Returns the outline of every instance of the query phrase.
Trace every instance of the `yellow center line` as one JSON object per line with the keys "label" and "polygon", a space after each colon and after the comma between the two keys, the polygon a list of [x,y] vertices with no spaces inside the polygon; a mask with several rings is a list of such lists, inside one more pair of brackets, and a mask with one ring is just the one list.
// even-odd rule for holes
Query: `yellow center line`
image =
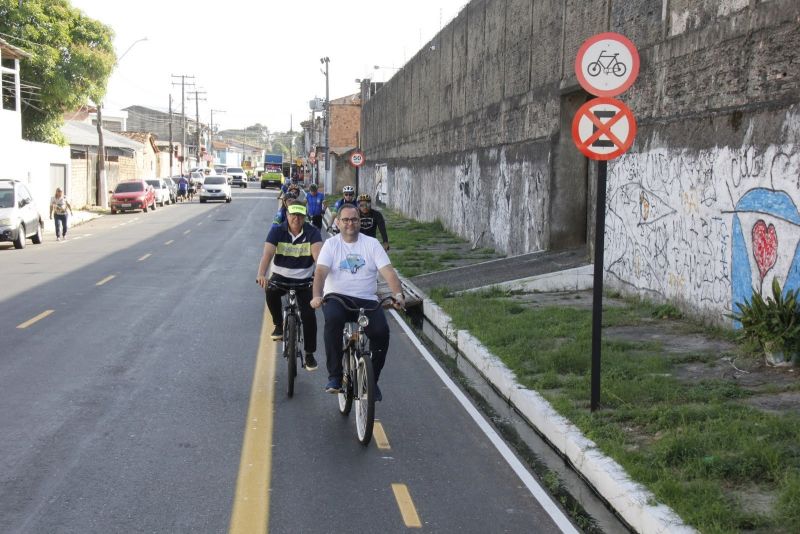
{"label": "yellow center line", "polygon": [[411,528],[421,528],[421,523],[407,487],[405,484],[394,483],[391,485],[393,491],[406,527]]}
{"label": "yellow center line", "polygon": [[188,234],[192,231],[189,229],[188,229],[184,232],[184,235]]}
{"label": "yellow center line", "polygon": [[169,245],[173,243],[175,241],[173,240],[168,240],[168,241],[163,244],[165,245]]}
{"label": "yellow center line", "polygon": [[115,278],[115,275],[110,275],[96,283],[96,286],[101,286],[113,279]]}
{"label": "yellow center line", "polygon": [[150,254],[152,253],[147,253],[138,259],[137,261],[141,261],[140,262],[145,260],[152,255]]}
{"label": "yellow center line", "polygon": [[275,343],[270,342],[269,331],[272,324],[271,317],[265,307],[260,336],[259,348],[255,367],[241,456],[229,533],[234,534],[267,533],[269,520],[269,488],[271,473],[272,432],[273,424],[275,361]]}
{"label": "yellow center line", "polygon": [[48,316],[55,311],[51,309],[45,311],[30,319],[18,325],[16,328],[20,329],[24,329],[35,323],[40,320]]}
{"label": "yellow center line", "polygon": [[382,450],[388,450],[391,448],[387,437],[383,427],[381,423],[376,420],[374,423],[373,434],[374,439],[377,447]]}

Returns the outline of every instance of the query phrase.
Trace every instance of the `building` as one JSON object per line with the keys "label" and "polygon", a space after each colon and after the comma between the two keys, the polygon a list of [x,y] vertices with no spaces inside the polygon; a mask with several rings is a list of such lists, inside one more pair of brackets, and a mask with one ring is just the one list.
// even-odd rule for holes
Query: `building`
{"label": "building", "polygon": [[[56,187],[61,187],[68,196],[72,193],[68,179],[70,171],[69,148],[46,143],[34,142],[22,139],[22,108],[26,103],[26,95],[36,89],[22,82],[20,75],[20,62],[31,56],[25,51],[0,38],[0,119],[0,150],[5,154],[14,156],[4,158],[0,173],[0,178],[17,179],[25,183],[32,194],[43,218],[48,217],[49,201]],[[28,89],[24,94],[21,90],[23,85]]]}
{"label": "building", "polygon": [[[180,171],[182,163],[182,172],[197,166],[206,159],[202,150],[207,146],[207,125],[187,117],[183,121],[183,116],[179,113],[138,105],[133,105],[122,109],[128,112],[127,131],[152,133],[161,141],[168,141],[172,138],[173,144],[180,145],[177,153],[178,161],[176,168]],[[197,144],[198,132],[200,137],[200,145]],[[183,145],[185,135],[185,148]]]}

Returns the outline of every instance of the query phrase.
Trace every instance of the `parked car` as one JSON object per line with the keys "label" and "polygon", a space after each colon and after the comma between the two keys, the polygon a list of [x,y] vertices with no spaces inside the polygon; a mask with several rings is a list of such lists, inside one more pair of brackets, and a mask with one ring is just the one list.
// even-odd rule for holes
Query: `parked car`
{"label": "parked car", "polygon": [[225,173],[227,166],[222,164],[217,164],[213,166],[216,173],[221,175]]}
{"label": "parked car", "polygon": [[171,178],[168,177],[163,179],[168,188],[170,192],[170,202],[174,204],[177,200],[177,182]]}
{"label": "parked car", "polygon": [[156,198],[156,202],[162,207],[170,203],[170,191],[163,179],[149,179],[145,181],[153,187],[155,192]]}
{"label": "parked car", "polygon": [[15,248],[20,249],[25,247],[27,238],[30,238],[34,244],[42,244],[42,234],[43,222],[32,196],[26,185],[17,180],[3,179],[0,183],[0,241],[8,241],[13,242]]}
{"label": "parked car", "polygon": [[204,186],[199,195],[200,202],[204,203],[209,200],[224,200],[228,203],[232,201],[232,194],[231,187],[224,176],[208,176],[205,181]]}
{"label": "parked car", "polygon": [[227,175],[231,177],[231,185],[247,188],[247,177],[245,172],[243,168],[239,167],[227,167],[225,171]]}
{"label": "parked car", "polygon": [[115,214],[122,211],[141,209],[143,213],[147,213],[148,209],[156,210],[156,195],[153,187],[144,180],[132,180],[118,183],[114,191],[112,192],[110,204],[111,214]]}

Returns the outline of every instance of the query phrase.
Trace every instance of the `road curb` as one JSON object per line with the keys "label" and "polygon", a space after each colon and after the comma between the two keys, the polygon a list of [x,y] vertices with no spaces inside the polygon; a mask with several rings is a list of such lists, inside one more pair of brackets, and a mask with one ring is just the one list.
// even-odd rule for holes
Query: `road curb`
{"label": "road curb", "polygon": [[662,504],[654,505],[656,497],[641,484],[634,482],[617,462],[602,453],[594,442],[585,437],[577,427],[556,412],[552,405],[537,392],[525,388],[517,382],[513,372],[466,330],[459,330],[454,327],[452,319],[428,297],[423,302],[423,314],[428,320],[478,371],[496,390],[509,403],[555,448],[636,532],[649,534],[674,533],[696,533],[695,529],[685,524],[671,508]]}

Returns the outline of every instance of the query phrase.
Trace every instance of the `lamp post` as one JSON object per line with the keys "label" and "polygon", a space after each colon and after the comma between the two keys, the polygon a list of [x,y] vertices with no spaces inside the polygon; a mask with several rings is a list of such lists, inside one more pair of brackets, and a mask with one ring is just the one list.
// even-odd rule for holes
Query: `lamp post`
{"label": "lamp post", "polygon": [[[108,207],[108,196],[106,191],[107,185],[107,181],[105,165],[105,151],[102,127],[102,101],[97,103],[97,111],[98,153],[96,175],[96,201],[99,206],[104,209]],[[134,41],[116,60],[115,66],[118,66],[120,62],[134,46],[140,42],[148,40],[147,36]]]}
{"label": "lamp post", "polygon": [[213,118],[215,112],[224,114],[225,110],[221,110],[211,109],[210,112],[211,116],[210,125],[210,133],[209,137],[210,141],[209,142],[210,146],[208,148],[208,153],[213,156],[213,138],[214,128],[213,130],[214,124]]}
{"label": "lamp post", "polygon": [[330,182],[330,153],[329,130],[330,117],[329,84],[329,63],[330,59],[327,56],[320,59],[320,62],[325,65],[325,70],[324,72],[326,84],[325,117],[325,170],[326,174],[325,179],[325,189],[328,193],[332,190]]}

